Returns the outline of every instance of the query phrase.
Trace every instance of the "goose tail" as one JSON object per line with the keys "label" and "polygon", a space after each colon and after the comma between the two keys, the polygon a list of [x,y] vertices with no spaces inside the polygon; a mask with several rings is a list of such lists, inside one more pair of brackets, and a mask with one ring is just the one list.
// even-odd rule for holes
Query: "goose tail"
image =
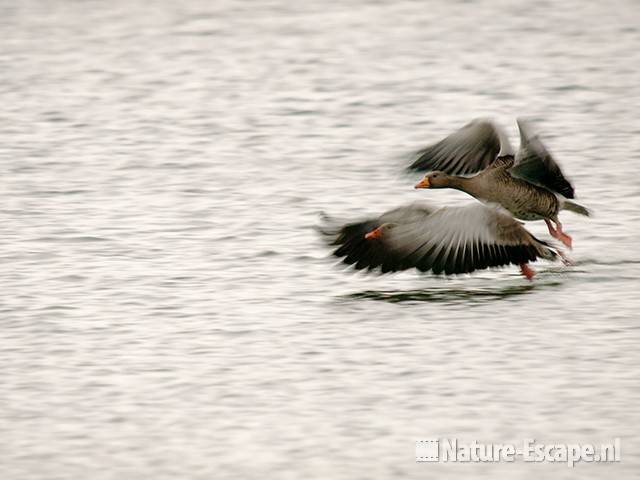
{"label": "goose tail", "polygon": [[579,204],[570,200],[565,199],[561,208],[565,210],[571,211],[577,214],[587,216],[591,216],[591,211]]}

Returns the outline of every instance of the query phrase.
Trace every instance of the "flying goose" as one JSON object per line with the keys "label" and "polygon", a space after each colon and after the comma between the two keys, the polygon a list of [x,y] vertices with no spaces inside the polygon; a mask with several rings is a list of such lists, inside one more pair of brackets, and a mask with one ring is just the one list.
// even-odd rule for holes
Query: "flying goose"
{"label": "flying goose", "polygon": [[320,229],[328,238],[331,245],[338,246],[333,253],[336,257],[343,257],[343,262],[358,269],[379,270],[383,273],[399,271],[414,268],[420,271],[431,271],[435,274],[460,274],[488,268],[516,264],[527,279],[531,280],[535,273],[527,263],[541,258],[554,261],[559,256],[564,259],[563,253],[547,243],[536,238],[508,213],[499,207],[480,204],[472,204],[467,206],[438,208],[425,204],[414,203],[388,211],[376,218],[370,218],[340,226],[333,224]]}
{"label": "flying goose", "polygon": [[573,239],[563,231],[558,216],[559,210],[568,210],[578,214],[589,216],[590,212],[584,207],[570,200],[574,198],[574,189],[550,154],[536,135],[531,135],[528,123],[521,119],[517,120],[520,133],[520,148],[515,154],[504,131],[489,120],[477,119],[439,142],[420,151],[419,156],[408,169],[429,172],[414,188],[452,188],[460,190],[486,203],[498,203],[517,218],[524,220],[544,220],[552,236],[571,248]]}

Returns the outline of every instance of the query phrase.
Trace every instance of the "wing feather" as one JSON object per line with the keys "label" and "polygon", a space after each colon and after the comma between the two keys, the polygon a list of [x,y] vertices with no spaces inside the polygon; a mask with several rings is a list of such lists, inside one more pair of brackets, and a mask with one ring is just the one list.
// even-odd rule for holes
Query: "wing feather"
{"label": "wing feather", "polygon": [[528,123],[522,119],[517,120],[520,133],[521,142],[520,147],[515,157],[514,165],[510,170],[511,175],[542,187],[546,188],[562,195],[567,198],[572,199],[575,193],[572,185],[565,177],[559,166],[545,147],[538,136],[532,134]]}
{"label": "wing feather", "polygon": [[513,155],[513,150],[505,133],[502,129],[489,120],[483,119],[476,119],[437,143],[427,147],[418,152],[418,158],[410,165],[409,170],[426,171],[439,170],[452,175],[464,175],[473,174],[485,169],[490,165],[500,156]]}
{"label": "wing feather", "polygon": [[[415,268],[421,271],[431,271],[435,274],[448,274],[468,273],[475,270],[521,263],[539,258],[553,259],[557,255],[549,245],[536,239],[518,222],[498,207],[475,204],[463,207],[447,207],[436,209],[417,204],[413,204],[387,212],[379,217],[345,225],[334,236],[335,256],[343,258],[343,262],[358,269],[379,270],[384,273]],[[387,226],[381,237],[374,239],[364,239],[365,234],[383,225]]]}

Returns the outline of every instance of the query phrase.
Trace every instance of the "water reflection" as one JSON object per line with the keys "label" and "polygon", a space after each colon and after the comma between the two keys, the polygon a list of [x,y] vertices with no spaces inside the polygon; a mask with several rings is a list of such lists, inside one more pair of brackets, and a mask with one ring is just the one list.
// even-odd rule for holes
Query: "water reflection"
{"label": "water reflection", "polygon": [[370,290],[358,292],[343,296],[343,298],[375,300],[396,303],[406,303],[431,302],[452,303],[465,302],[486,303],[515,296],[524,295],[532,292],[537,289],[559,286],[563,283],[560,281],[549,281],[542,283],[533,283],[522,285],[514,285],[480,288],[435,288],[398,291],[382,291]]}

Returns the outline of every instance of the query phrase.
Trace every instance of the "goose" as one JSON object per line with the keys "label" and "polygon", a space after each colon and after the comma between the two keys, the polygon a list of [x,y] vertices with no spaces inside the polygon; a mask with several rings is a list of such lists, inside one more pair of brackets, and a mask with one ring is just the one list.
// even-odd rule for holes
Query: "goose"
{"label": "goose", "polygon": [[488,119],[476,119],[442,140],[418,152],[419,157],[410,165],[409,170],[429,171],[414,188],[451,188],[463,191],[483,202],[499,204],[517,218],[523,220],[544,220],[552,237],[556,238],[568,247],[572,249],[572,238],[564,232],[558,217],[559,211],[566,210],[589,217],[589,210],[569,199],[574,199],[574,187],[564,176],[559,166],[537,136],[532,134],[528,121],[517,119],[520,135],[520,147],[515,155],[505,132]]}
{"label": "goose", "polygon": [[439,207],[424,203],[412,203],[388,211],[377,217],[369,218],[341,225],[325,216],[327,224],[319,230],[327,237],[329,244],[336,247],[332,254],[348,265],[352,265],[358,270],[377,271],[383,273],[412,269],[446,275],[467,273],[491,267],[499,267],[511,264],[519,265],[521,273],[530,281],[536,273],[527,263],[539,259],[554,260],[566,258],[561,252],[551,245],[535,237],[507,212],[499,206],[477,203],[465,206]]}

